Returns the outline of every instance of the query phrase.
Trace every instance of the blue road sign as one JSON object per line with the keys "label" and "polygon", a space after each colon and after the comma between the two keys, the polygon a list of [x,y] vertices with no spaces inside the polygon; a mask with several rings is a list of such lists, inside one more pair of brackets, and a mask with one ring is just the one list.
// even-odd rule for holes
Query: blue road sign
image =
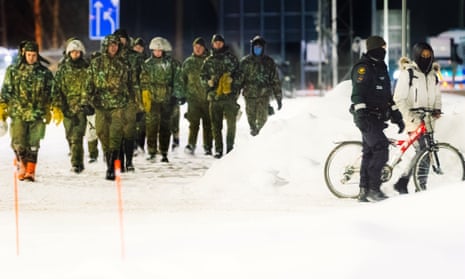
{"label": "blue road sign", "polygon": [[113,33],[117,29],[119,28],[119,0],[89,0],[89,35],[90,39],[95,40],[101,40],[106,36]]}

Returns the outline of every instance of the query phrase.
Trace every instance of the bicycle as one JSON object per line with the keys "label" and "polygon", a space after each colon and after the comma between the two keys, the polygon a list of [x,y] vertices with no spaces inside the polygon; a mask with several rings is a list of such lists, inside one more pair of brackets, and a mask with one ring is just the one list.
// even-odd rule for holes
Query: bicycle
{"label": "bicycle", "polygon": [[[382,170],[381,179],[382,183],[388,182],[392,178],[394,169],[398,166],[407,150],[424,135],[425,137],[426,148],[414,156],[408,168],[412,172],[412,176],[415,187],[415,191],[421,191],[426,190],[426,182],[429,188],[446,183],[452,183],[465,180],[465,164],[463,155],[457,148],[448,143],[443,142],[439,143],[434,140],[434,133],[431,120],[436,111],[432,109],[424,108],[410,109],[420,117],[421,123],[414,132],[409,135],[408,139],[404,140],[400,140],[389,138],[390,148],[390,159]],[[360,170],[362,155],[362,141],[342,141],[330,152],[325,162],[324,171],[325,182],[331,193],[340,198],[357,198],[359,191]]]}

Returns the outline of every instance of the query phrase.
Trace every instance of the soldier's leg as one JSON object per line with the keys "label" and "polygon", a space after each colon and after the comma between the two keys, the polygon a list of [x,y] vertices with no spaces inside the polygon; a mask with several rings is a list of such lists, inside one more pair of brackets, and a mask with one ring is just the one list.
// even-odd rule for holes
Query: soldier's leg
{"label": "soldier's leg", "polygon": [[213,139],[212,138],[212,128],[210,116],[209,112],[208,103],[204,103],[202,106],[201,111],[202,125],[203,141],[203,145],[205,153],[205,155],[211,155],[212,143]]}
{"label": "soldier's leg", "polygon": [[223,106],[220,102],[216,101],[212,101],[209,106],[210,112],[210,117],[212,125],[212,130],[213,138],[215,142],[215,157],[217,158],[221,158],[223,154],[223,141],[222,137],[223,115]]}
{"label": "soldier's leg", "polygon": [[227,149],[227,153],[228,153],[233,149],[235,140],[236,128],[236,123],[237,119],[236,117],[240,107],[237,103],[233,102],[228,102],[225,106],[225,116],[227,124],[227,132],[226,139]]}
{"label": "soldier's leg", "polygon": [[157,151],[158,140],[158,136],[160,124],[161,104],[159,103],[152,103],[151,112],[146,113],[145,117],[146,121],[146,132],[147,144],[147,148],[149,155],[148,159],[153,160]]}
{"label": "soldier's leg", "polygon": [[257,98],[245,98],[245,103],[246,109],[245,107],[248,122],[250,130],[250,134],[253,136],[257,135],[259,131],[259,129],[257,126]]}
{"label": "soldier's leg", "polygon": [[188,105],[187,114],[189,125],[188,145],[191,149],[192,147],[192,152],[194,151],[196,146],[199,129],[200,123],[200,110],[198,104],[194,103],[189,103]]}
{"label": "soldier's leg", "polygon": [[171,126],[173,122],[172,121],[173,109],[172,105],[168,104],[166,104],[162,106],[161,113],[160,126],[159,137],[160,151],[162,155],[162,162],[168,162],[168,160],[167,156],[170,142],[170,138],[172,131],[172,130]]}

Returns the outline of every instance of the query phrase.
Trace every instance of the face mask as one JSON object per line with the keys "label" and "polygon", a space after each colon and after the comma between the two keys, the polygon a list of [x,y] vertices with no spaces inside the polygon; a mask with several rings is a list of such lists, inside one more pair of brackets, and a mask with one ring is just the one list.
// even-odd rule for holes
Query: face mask
{"label": "face mask", "polygon": [[257,45],[258,46],[254,46],[253,48],[253,52],[255,56],[258,56],[262,55],[263,52],[263,48],[262,47]]}
{"label": "face mask", "polygon": [[420,69],[423,73],[428,73],[431,69],[432,62],[432,58],[431,57],[427,58],[420,57],[416,62]]}
{"label": "face mask", "polygon": [[379,61],[383,61],[385,58],[386,54],[386,50],[383,48],[375,48],[377,49],[373,49],[367,52],[368,55],[375,59]]}

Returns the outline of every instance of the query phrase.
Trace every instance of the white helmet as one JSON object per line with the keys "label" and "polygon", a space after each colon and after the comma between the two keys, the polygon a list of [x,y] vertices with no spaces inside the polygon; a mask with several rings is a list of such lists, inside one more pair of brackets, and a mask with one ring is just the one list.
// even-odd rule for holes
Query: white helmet
{"label": "white helmet", "polygon": [[82,52],[83,56],[85,53],[85,48],[83,44],[80,40],[75,39],[75,40],[70,41],[67,45],[66,50],[66,55],[69,55],[70,52],[75,50],[78,51]]}
{"label": "white helmet", "polygon": [[161,50],[167,52],[168,52],[172,51],[172,47],[168,40],[164,38],[160,37],[154,37],[151,41],[149,45],[149,49],[152,50]]}
{"label": "white helmet", "polygon": [[8,123],[7,125],[6,121],[0,120],[0,137],[4,136],[8,131]]}

